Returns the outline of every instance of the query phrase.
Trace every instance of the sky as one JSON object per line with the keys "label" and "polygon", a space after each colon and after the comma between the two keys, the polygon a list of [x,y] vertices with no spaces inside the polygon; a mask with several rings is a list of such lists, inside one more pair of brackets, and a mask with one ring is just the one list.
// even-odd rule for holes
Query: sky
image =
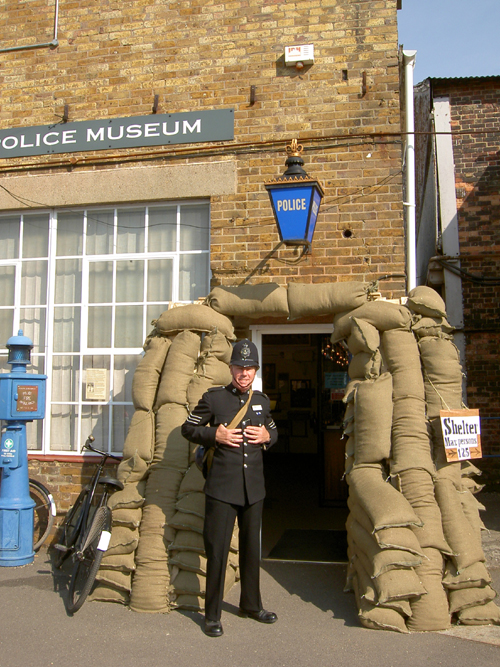
{"label": "sky", "polygon": [[404,49],[417,51],[413,82],[417,83],[429,77],[460,77],[500,75],[500,0],[403,0],[402,9],[398,11],[399,44],[403,45]]}

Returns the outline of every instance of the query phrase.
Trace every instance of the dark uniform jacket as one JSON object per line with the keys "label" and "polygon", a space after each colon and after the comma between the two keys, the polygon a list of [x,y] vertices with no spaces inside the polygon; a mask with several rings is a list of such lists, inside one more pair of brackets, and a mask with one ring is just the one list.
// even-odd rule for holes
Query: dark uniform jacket
{"label": "dark uniform jacket", "polygon": [[[232,383],[224,387],[212,388],[205,393],[198,404],[182,427],[182,435],[193,443],[215,448],[212,464],[206,479],[205,493],[218,500],[238,505],[245,505],[247,498],[250,505],[265,498],[265,491],[262,452],[263,447],[244,443],[237,448],[216,443],[215,434],[219,424],[229,425],[234,417],[248,399],[248,393],[241,393]],[[244,419],[249,420],[246,425],[265,425],[270,435],[270,442],[265,444],[266,449],[277,441],[278,435],[276,427],[270,413],[270,405],[268,397],[260,391],[254,391]],[[240,423],[236,428],[242,428]]]}

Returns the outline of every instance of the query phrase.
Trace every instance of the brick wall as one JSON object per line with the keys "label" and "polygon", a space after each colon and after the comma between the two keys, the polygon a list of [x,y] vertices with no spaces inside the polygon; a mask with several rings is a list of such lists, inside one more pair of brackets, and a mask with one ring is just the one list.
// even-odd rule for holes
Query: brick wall
{"label": "brick wall", "polygon": [[[318,0],[284,1],[272,0],[193,1],[145,0],[66,0],[58,10],[58,48],[40,48],[0,53],[0,129],[59,123],[67,104],[70,122],[150,114],[157,94],[159,114],[230,107],[235,109],[235,141],[217,144],[106,151],[0,160],[0,186],[15,174],[48,174],[52,176],[123,167],[146,170],[151,166],[233,161],[236,165],[237,181],[234,194],[211,197],[211,264],[213,285],[276,281],[323,282],[372,279],[405,271],[402,199],[398,47],[396,0]],[[296,249],[278,248],[279,240],[264,182],[284,173],[285,145],[295,137],[304,145],[305,170],[322,182],[325,192],[311,253],[301,257]],[[53,40],[54,8],[53,0],[5,0],[0,17],[0,50]],[[82,483],[81,463],[30,461],[31,474],[58,488],[58,504],[64,511]],[[316,63],[299,71],[284,65],[285,46],[314,43]],[[406,289],[403,277],[385,279],[380,286],[384,297],[401,297]],[[255,104],[250,104],[250,87],[255,86]],[[51,207],[48,199],[33,205]]]}
{"label": "brick wall", "polygon": [[496,285],[484,281],[474,282],[463,279],[463,298],[466,338],[467,397],[469,408],[480,408],[482,419],[482,434],[484,452],[487,456],[484,465],[498,467],[498,461],[488,461],[489,457],[500,457],[500,367],[498,353],[500,326],[500,157],[498,142],[500,131],[500,78],[493,79],[464,79],[457,81],[439,82],[434,85],[434,96],[450,95],[452,130],[458,133],[453,138],[461,263],[461,267],[475,276],[498,280]]}
{"label": "brick wall", "polygon": [[[210,156],[206,146],[194,148],[188,161],[181,151],[163,149],[156,159],[160,163],[167,157],[170,162],[228,159],[237,160],[238,185],[236,195],[212,198],[212,267],[214,284],[265,281],[329,282],[339,280],[371,280],[381,275],[404,273],[404,246],[402,217],[400,137],[382,134],[399,131],[399,112],[396,1],[307,0],[287,2],[253,0],[173,2],[155,0],[62,2],[59,11],[59,48],[0,53],[0,128],[58,123],[67,103],[71,121],[150,114],[155,93],[159,96],[159,113],[233,107],[235,111],[235,142],[218,147],[218,156]],[[305,170],[322,181],[326,194],[318,222],[313,252],[299,261],[293,249],[276,249],[278,238],[264,181],[284,172],[284,144],[296,137],[305,146]],[[52,40],[54,4],[48,0],[25,0],[20,10],[18,2],[7,2],[0,21],[1,48]],[[0,164],[0,177],[20,167],[39,171],[41,165],[55,173],[59,170],[97,169],[104,155],[67,156],[17,159]],[[285,45],[314,43],[316,62],[300,71],[283,66]],[[134,166],[146,168],[156,160],[150,151],[146,162],[139,149],[108,158],[117,168],[125,156],[138,156]],[[402,278],[382,284],[386,297],[404,294]],[[256,103],[250,106],[250,88],[256,86]]]}

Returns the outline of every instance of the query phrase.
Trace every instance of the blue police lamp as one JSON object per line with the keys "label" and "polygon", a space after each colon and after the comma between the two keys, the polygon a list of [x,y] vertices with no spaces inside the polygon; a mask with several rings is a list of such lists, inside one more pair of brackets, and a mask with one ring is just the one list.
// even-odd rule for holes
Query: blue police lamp
{"label": "blue police lamp", "polygon": [[26,422],[44,418],[45,412],[46,375],[27,374],[26,367],[30,362],[32,341],[20,330],[17,336],[12,336],[6,344],[9,351],[8,360],[12,367],[11,373],[0,373],[0,419],[4,421],[0,449],[0,470],[1,474],[0,497],[0,566],[18,566],[30,563],[34,560],[33,541],[33,509],[35,504],[29,495],[29,483],[26,432]]}
{"label": "blue police lamp", "polygon": [[283,175],[264,184],[269,194],[274,215],[278,228],[280,239],[285,245],[306,246],[307,250],[311,246],[321,202],[324,194],[321,184],[316,180],[310,177],[303,168],[304,162],[301,156],[303,148],[295,139],[286,148],[288,155],[286,162],[287,168]]}

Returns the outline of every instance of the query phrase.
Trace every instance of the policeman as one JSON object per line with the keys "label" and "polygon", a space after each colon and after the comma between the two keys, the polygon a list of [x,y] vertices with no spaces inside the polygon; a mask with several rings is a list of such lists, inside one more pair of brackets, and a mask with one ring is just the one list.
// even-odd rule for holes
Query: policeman
{"label": "policeman", "polygon": [[[222,636],[221,611],[227,561],[235,519],[238,518],[239,532],[239,563],[241,580],[240,615],[265,623],[275,623],[277,615],[263,609],[260,593],[260,537],[262,513],[265,491],[262,452],[277,441],[277,430],[270,413],[269,398],[259,390],[249,394],[259,365],[257,347],[246,339],[234,344],[230,365],[232,383],[224,387],[212,388],[205,393],[182,427],[182,435],[191,442],[215,449],[205,486],[205,508],[204,541],[207,558],[207,571],[204,632],[210,637]],[[233,419],[246,403],[246,411],[236,428],[227,428]]]}

